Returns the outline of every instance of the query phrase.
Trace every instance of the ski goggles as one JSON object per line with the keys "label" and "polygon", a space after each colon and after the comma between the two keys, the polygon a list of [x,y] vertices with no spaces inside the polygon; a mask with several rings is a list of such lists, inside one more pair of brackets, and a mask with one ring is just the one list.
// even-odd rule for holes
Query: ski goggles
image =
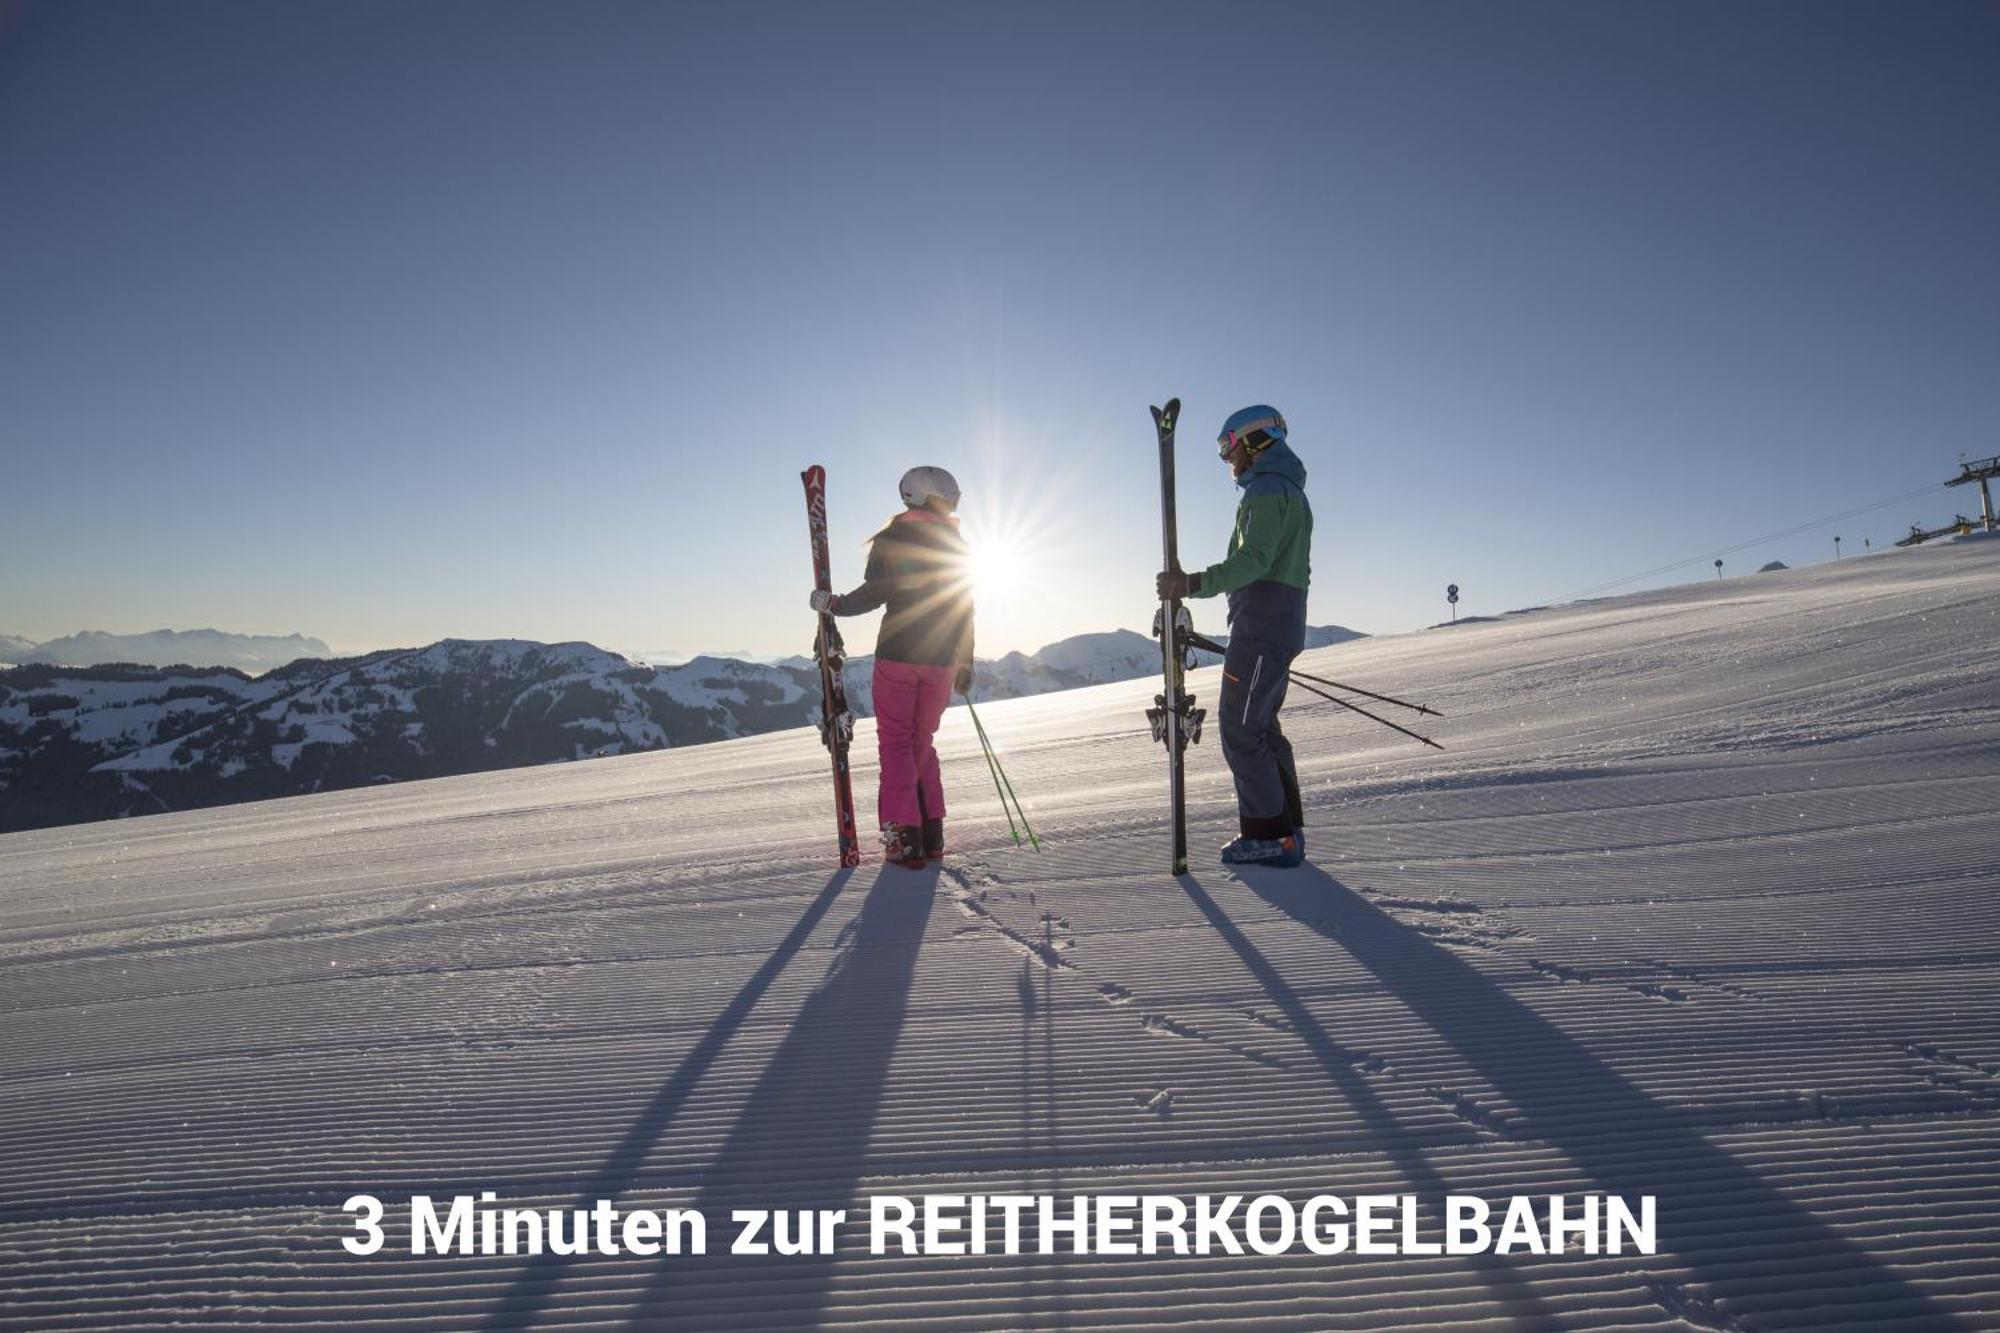
{"label": "ski goggles", "polygon": [[1248,437],[1257,432],[1283,431],[1287,428],[1282,416],[1274,415],[1248,422],[1234,430],[1226,429],[1217,436],[1218,457],[1226,458],[1239,444],[1248,445]]}

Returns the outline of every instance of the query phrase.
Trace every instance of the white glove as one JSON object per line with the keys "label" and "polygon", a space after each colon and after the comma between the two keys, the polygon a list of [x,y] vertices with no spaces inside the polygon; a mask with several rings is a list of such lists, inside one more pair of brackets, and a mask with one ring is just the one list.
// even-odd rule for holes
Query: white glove
{"label": "white glove", "polygon": [[826,613],[832,611],[838,600],[835,594],[826,590],[816,589],[810,594],[809,605],[814,612]]}

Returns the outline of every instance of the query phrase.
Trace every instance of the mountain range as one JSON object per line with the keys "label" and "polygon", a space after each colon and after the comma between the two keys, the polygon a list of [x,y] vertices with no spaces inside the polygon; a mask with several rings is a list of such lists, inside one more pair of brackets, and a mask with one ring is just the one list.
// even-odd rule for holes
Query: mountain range
{"label": "mountain range", "polygon": [[[0,832],[471,772],[687,746],[810,724],[818,717],[820,692],[817,667],[792,661],[771,664],[703,655],[675,666],[651,666],[585,643],[447,639],[420,649],[391,649],[349,658],[303,657],[253,675],[243,667],[126,663],[73,667],[37,661],[0,672]],[[1003,699],[1140,677],[1159,671],[1159,646],[1147,636],[1122,630],[1079,636],[977,665],[974,700]],[[872,715],[872,657],[849,658],[846,674],[850,705],[859,717]],[[1310,631],[1310,647],[1364,636],[1330,625]]]}
{"label": "mountain range", "polygon": [[231,667],[254,675],[264,673],[302,658],[331,658],[332,651],[322,640],[297,634],[281,636],[244,635],[209,629],[182,631],[163,629],[141,634],[116,634],[88,630],[39,643],[14,635],[0,634],[0,663],[23,665],[93,666],[116,662],[157,666]]}

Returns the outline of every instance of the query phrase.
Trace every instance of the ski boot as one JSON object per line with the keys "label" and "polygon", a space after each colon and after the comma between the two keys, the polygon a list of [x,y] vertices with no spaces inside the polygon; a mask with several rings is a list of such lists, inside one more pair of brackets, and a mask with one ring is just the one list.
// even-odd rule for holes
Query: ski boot
{"label": "ski boot", "polygon": [[1236,838],[1222,848],[1220,855],[1221,862],[1226,865],[1260,865],[1281,868],[1298,867],[1304,860],[1302,843],[1296,833],[1279,838],[1252,838],[1246,835]]}
{"label": "ski boot", "polygon": [[945,854],[944,830],[942,818],[926,818],[922,826],[922,841],[925,855],[928,860],[934,862],[941,861]]}
{"label": "ski boot", "polygon": [[921,830],[917,826],[888,822],[883,825],[882,839],[885,849],[885,861],[913,870],[920,870],[928,865]]}

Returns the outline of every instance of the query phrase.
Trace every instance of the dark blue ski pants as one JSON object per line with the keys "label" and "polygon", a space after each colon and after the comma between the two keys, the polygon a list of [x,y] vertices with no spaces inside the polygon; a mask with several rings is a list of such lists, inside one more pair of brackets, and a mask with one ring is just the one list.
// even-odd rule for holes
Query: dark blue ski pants
{"label": "dark blue ski pants", "polygon": [[1281,838],[1303,826],[1303,814],[1292,748],[1277,720],[1289,683],[1288,668],[1299,650],[1238,629],[1230,636],[1224,661],[1219,705],[1223,751],[1234,778],[1242,835],[1254,838]]}

